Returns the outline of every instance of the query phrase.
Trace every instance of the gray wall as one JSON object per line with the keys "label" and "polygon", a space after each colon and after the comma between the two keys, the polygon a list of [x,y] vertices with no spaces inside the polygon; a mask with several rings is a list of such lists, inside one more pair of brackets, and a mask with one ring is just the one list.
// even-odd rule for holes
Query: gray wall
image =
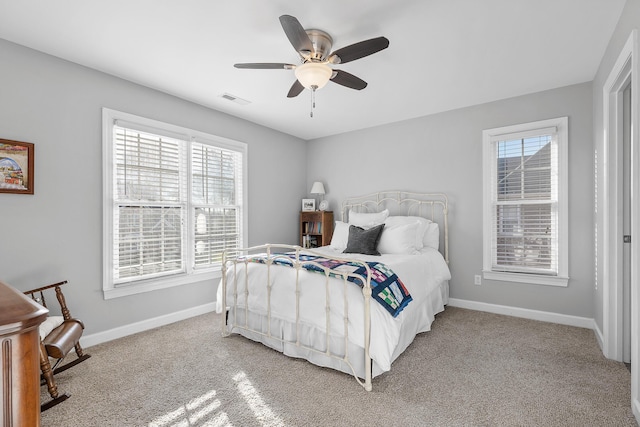
{"label": "gray wall", "polygon": [[[603,91],[604,85],[624,45],[627,41],[633,29],[640,30],[640,0],[628,0],[601,62],[593,83],[593,119],[594,148],[602,146],[604,132],[603,113]],[[601,331],[603,330],[603,290],[601,285],[595,289],[594,308],[594,318]],[[603,284],[602,267],[598,271],[598,283]],[[603,254],[603,243],[601,238],[598,244],[598,253]],[[603,155],[599,155],[599,170],[602,170]],[[638,114],[640,106],[635,105],[631,107]],[[599,178],[599,188],[602,188],[602,180]],[[604,207],[600,206],[598,211],[602,212]],[[603,230],[598,230],[601,236]]]}
{"label": "gray wall", "polygon": [[217,283],[204,282],[104,301],[102,291],[102,235],[101,108],[106,107],[248,143],[249,215],[249,244],[272,242],[297,243],[297,216],[302,198],[307,196],[305,162],[307,145],[300,139],[80,66],[5,41],[0,39],[0,138],[35,143],[35,195],[0,194],[0,280],[23,290],[66,279],[71,283],[65,293],[75,315],[85,322],[88,335],[214,301]]}
{"label": "gray wall", "polygon": [[[525,308],[591,318],[593,314],[593,271],[585,266],[593,264],[593,239],[592,90],[591,82],[571,86],[363,130],[310,141],[308,149],[308,186],[318,178],[325,182],[328,199],[335,211],[344,197],[382,190],[443,191],[450,197],[450,237],[451,297],[467,300]],[[484,280],[481,286],[474,285],[474,274],[481,274],[482,266],[482,130],[491,128],[552,118],[569,116],[569,286],[565,288]],[[316,162],[317,158],[328,158],[328,162]]]}

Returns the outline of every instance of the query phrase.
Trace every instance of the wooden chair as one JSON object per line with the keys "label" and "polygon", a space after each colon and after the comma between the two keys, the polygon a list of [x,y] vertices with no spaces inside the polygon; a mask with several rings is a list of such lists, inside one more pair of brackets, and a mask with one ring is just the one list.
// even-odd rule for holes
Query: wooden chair
{"label": "wooden chair", "polygon": [[[24,293],[46,308],[45,291],[53,289],[59,304],[62,316],[50,316],[40,326],[40,356],[41,378],[42,384],[46,384],[52,400],[41,405],[41,411],[46,410],[62,402],[71,396],[67,393],[59,393],[54,379],[54,375],[80,363],[90,357],[89,353],[85,354],[79,342],[84,329],[83,323],[79,320],[72,317],[68,308],[61,288],[67,281],[57,283],[24,292]],[[74,348],[77,355],[76,359],[63,365],[60,364],[69,353]],[[55,360],[52,367],[50,358]]]}

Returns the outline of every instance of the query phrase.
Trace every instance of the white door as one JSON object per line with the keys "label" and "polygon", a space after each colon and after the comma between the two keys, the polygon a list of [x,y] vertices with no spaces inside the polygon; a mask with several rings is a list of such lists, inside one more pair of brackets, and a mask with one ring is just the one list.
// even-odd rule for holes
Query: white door
{"label": "white door", "polygon": [[623,330],[622,343],[623,347],[622,352],[622,358],[624,363],[631,363],[631,261],[632,257],[631,250],[631,238],[637,238],[640,236],[633,236],[631,225],[631,150],[631,83],[629,83],[623,90],[622,104],[623,134],[622,142],[623,146],[622,199],[623,209],[623,254],[622,271],[620,275],[623,281],[623,307],[622,320]]}

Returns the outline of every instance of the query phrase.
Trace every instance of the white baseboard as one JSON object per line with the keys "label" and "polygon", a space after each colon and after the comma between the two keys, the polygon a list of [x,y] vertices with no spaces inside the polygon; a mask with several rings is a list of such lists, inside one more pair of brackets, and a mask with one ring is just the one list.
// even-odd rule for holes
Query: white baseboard
{"label": "white baseboard", "polygon": [[449,298],[449,306],[463,308],[517,317],[560,324],[590,329],[594,329],[595,323],[594,319],[548,312],[486,303],[453,298]]}
{"label": "white baseboard", "polygon": [[82,346],[86,348],[116,339],[176,322],[207,313],[215,311],[217,303],[213,302],[180,311],[130,324],[115,328],[105,331],[83,336],[81,342]]}

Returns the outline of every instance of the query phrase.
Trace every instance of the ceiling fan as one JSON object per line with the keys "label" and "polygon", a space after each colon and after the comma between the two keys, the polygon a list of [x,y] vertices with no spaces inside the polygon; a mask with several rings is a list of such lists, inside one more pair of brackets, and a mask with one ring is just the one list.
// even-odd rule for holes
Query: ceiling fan
{"label": "ceiling fan", "polygon": [[370,55],[385,49],[389,46],[389,40],[383,36],[366,40],[341,48],[335,51],[331,51],[333,41],[330,35],[323,31],[315,29],[305,30],[295,17],[288,15],[282,15],[279,19],[285,33],[291,43],[302,59],[300,65],[284,63],[238,63],[233,66],[237,68],[246,69],[277,69],[294,70],[296,78],[287,95],[288,98],[297,97],[306,87],[314,92],[326,85],[329,80],[340,85],[357,90],[362,90],[368,85],[365,81],[347,72],[331,68],[328,64],[344,64]]}

